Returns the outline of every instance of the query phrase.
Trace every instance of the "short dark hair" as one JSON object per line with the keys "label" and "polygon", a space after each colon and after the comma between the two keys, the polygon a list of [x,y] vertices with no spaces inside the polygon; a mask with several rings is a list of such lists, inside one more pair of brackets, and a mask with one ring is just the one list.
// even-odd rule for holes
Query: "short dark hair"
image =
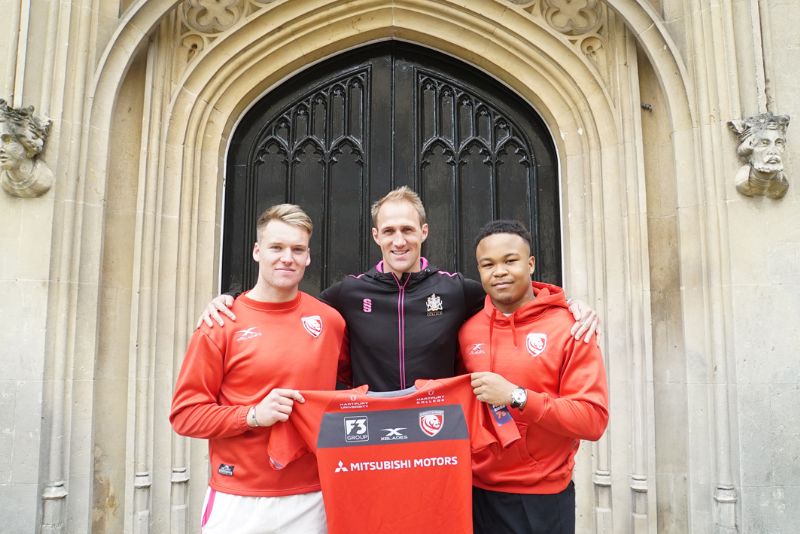
{"label": "short dark hair", "polygon": [[526,227],[518,221],[514,220],[493,220],[482,227],[479,231],[474,241],[474,248],[477,248],[478,244],[486,237],[496,234],[512,234],[520,236],[528,245],[532,252],[532,236]]}

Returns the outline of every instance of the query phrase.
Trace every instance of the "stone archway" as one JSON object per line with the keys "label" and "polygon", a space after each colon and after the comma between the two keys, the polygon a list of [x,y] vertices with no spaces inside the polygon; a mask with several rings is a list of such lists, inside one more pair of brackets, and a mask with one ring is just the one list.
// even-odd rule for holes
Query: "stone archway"
{"label": "stone archway", "polygon": [[[644,420],[652,413],[643,384],[647,378],[649,301],[635,292],[649,288],[647,268],[636,261],[647,242],[641,219],[621,220],[616,208],[641,216],[639,192],[644,193],[638,148],[625,143],[625,122],[638,112],[635,100],[622,102],[610,93],[597,66],[567,37],[508,2],[488,1],[472,4],[399,1],[378,5],[367,2],[327,2],[310,12],[296,2],[266,2],[245,21],[223,32],[174,78],[175,90],[154,82],[156,73],[168,73],[167,50],[175,45],[167,17],[178,1],[140,1],[128,9],[99,66],[83,141],[85,185],[75,193],[81,207],[69,223],[82,247],[61,268],[66,277],[101,278],[104,212],[99,207],[105,199],[115,112],[122,82],[134,58],[148,48],[148,88],[162,100],[146,133],[152,148],[140,174],[141,188],[151,192],[148,208],[136,215],[143,231],[131,269],[151,275],[138,281],[130,338],[143,341],[130,350],[134,373],[146,386],[142,389],[129,384],[133,412],[120,427],[137,436],[123,456],[130,473],[124,489],[128,517],[195,526],[196,514],[186,516],[186,505],[196,506],[204,486],[202,445],[173,437],[164,423],[164,408],[197,306],[215,291],[215,272],[210,258],[217,258],[221,176],[228,139],[235,123],[256,97],[310,64],[362,44],[389,39],[410,41],[459,58],[499,79],[539,111],[555,135],[562,171],[563,202],[571,221],[565,228],[565,280],[573,295],[592,295],[610,325],[606,349],[612,381],[618,388],[617,403],[636,406],[631,423],[617,424],[593,451],[593,459],[585,454],[579,469],[585,488],[578,499],[593,504],[595,521],[610,528],[626,524],[631,513],[629,476],[637,480],[635,491],[645,499],[635,505],[654,521],[654,492]],[[691,116],[681,62],[646,2],[608,1],[615,12],[620,46],[634,46],[634,37],[654,62],[674,131],[672,150],[678,156],[693,159]],[[96,340],[96,328],[76,320],[78,310],[71,304],[64,309],[65,331],[72,320],[81,339]],[[94,341],[88,341],[79,349],[65,347],[87,363],[103,355]],[[632,444],[635,454],[612,462],[608,443]],[[83,444],[92,424],[77,420],[72,430],[76,445]],[[78,300],[96,303],[102,292],[96,284],[81,288]],[[72,463],[51,471],[51,488],[62,477],[72,477]],[[169,496],[170,509],[152,506],[158,496]],[[80,316],[98,316],[99,307],[82,308]],[[51,442],[53,462],[59,463],[59,442]],[[636,377],[625,367],[628,361],[640,362]],[[158,335],[145,334],[158,322]],[[692,178],[675,179],[684,188]],[[612,487],[619,496],[611,506]],[[153,368],[163,373],[153,379]]]}

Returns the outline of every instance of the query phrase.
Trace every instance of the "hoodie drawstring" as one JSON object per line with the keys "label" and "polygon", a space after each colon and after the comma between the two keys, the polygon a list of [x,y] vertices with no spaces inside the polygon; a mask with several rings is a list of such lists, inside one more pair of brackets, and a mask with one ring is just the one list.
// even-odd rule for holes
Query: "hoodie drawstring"
{"label": "hoodie drawstring", "polygon": [[514,319],[515,315],[513,312],[510,316],[510,320],[512,333],[512,339],[514,347],[516,348],[518,347],[517,343],[516,334],[515,320]]}
{"label": "hoodie drawstring", "polygon": [[[493,340],[493,334],[497,312],[497,309],[493,307],[490,318],[489,331],[489,371],[494,372],[494,363]],[[512,339],[514,347],[518,347],[516,335],[515,315],[513,312],[509,317],[512,334]]]}
{"label": "hoodie drawstring", "polygon": [[492,313],[490,318],[489,333],[489,371],[494,373],[494,359],[493,344],[492,342],[495,318],[497,312],[496,308],[492,308]]}

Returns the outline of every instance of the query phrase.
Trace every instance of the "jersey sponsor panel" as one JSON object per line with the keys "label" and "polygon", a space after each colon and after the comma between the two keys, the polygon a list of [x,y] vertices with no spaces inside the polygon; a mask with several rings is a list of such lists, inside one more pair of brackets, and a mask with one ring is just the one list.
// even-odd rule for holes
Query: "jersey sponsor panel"
{"label": "jersey sponsor panel", "polygon": [[[414,409],[376,410],[362,411],[355,415],[349,412],[340,412],[326,413],[323,418],[317,443],[317,449],[345,446],[371,445],[377,442],[397,441],[414,442],[436,440],[467,439],[469,435],[462,407],[456,404],[442,406],[436,410],[430,410],[426,408]],[[370,433],[370,429],[380,429],[379,431]]]}
{"label": "jersey sponsor panel", "polygon": [[316,455],[326,507],[330,534],[349,532],[407,532],[472,533],[471,514],[472,452],[491,446],[505,447],[519,439],[519,433],[511,417],[477,401],[472,391],[469,375],[449,379],[417,381],[417,387],[401,391],[367,395],[365,386],[354,390],[334,392],[302,392],[307,402],[296,405],[289,422],[273,427],[268,451],[274,465],[286,465],[308,453]]}

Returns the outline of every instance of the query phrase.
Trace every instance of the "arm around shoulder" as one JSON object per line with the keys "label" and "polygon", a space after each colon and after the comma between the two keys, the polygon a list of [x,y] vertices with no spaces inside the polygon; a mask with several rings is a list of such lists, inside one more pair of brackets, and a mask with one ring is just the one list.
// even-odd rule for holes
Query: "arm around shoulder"
{"label": "arm around shoulder", "polygon": [[594,441],[600,438],[605,430],[608,422],[608,390],[606,374],[602,354],[596,343],[586,343],[570,338],[564,349],[565,359],[563,363],[558,397],[547,393],[528,390],[528,397],[523,413],[524,418],[557,434],[574,438]]}

